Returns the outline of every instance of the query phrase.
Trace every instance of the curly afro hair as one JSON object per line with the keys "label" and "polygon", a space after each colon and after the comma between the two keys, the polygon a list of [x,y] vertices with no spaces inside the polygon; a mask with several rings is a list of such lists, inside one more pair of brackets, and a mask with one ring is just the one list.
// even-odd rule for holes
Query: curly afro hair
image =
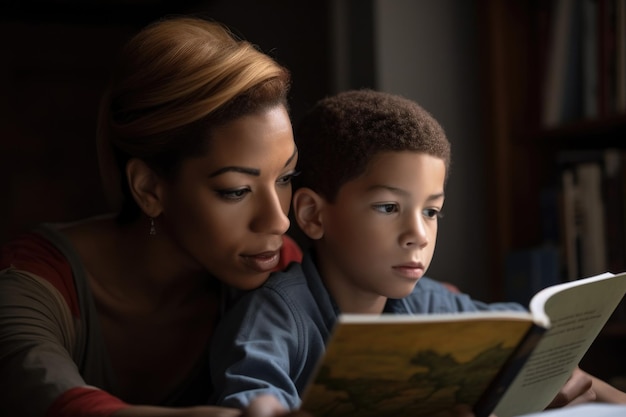
{"label": "curly afro hair", "polygon": [[299,167],[301,174],[296,179],[294,184],[296,188],[305,187],[311,188],[329,201],[334,201],[340,187],[348,181],[362,174],[373,157],[382,152],[389,151],[411,151],[424,153],[442,159],[448,173],[450,162],[450,144],[442,127],[428,112],[415,102],[397,95],[367,89],[342,92],[318,101],[310,111],[299,122],[295,132],[295,139],[299,152]]}

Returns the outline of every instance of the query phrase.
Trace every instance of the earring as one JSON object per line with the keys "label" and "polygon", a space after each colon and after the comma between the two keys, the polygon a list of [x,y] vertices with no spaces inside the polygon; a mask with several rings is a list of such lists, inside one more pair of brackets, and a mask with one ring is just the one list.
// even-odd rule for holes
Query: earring
{"label": "earring", "polygon": [[150,217],[150,224],[149,235],[152,236],[156,236],[157,232],[156,230],[154,218]]}

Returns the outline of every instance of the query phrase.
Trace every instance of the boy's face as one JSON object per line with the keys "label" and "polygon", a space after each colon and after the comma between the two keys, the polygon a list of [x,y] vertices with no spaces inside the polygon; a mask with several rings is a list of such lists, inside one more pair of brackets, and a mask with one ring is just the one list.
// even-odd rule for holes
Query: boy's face
{"label": "boy's face", "polygon": [[316,243],[320,273],[343,312],[361,309],[352,302],[357,300],[364,305],[381,298],[401,298],[411,293],[415,285],[428,268],[434,253],[438,227],[438,217],[444,203],[444,183],[446,172],[445,164],[441,159],[422,153],[403,151],[381,153],[371,161],[365,173],[343,185],[340,189],[335,202],[331,204],[325,202],[321,213],[323,236]]}

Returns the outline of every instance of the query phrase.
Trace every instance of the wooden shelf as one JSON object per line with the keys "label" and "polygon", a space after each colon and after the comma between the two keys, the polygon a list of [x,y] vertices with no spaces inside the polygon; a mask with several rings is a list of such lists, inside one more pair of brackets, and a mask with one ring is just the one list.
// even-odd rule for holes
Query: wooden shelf
{"label": "wooden shelf", "polygon": [[571,122],[559,127],[543,130],[532,134],[533,138],[540,146],[544,141],[561,147],[567,146],[579,148],[593,148],[613,146],[622,148],[626,145],[626,114],[621,114],[600,119],[586,120],[582,120]]}
{"label": "wooden shelf", "polygon": [[[493,214],[490,220],[489,238],[493,264],[490,272],[494,297],[503,299],[505,262],[508,254],[518,250],[540,247],[546,241],[541,231],[545,217],[557,225],[561,220],[558,215],[548,217],[542,204],[543,191],[551,186],[550,192],[561,184],[559,158],[563,156],[563,151],[585,151],[612,148],[624,150],[626,159],[626,113],[610,114],[616,107],[598,106],[598,113],[611,115],[597,119],[568,122],[551,129],[541,129],[544,81],[549,58],[554,56],[547,41],[550,7],[550,0],[530,0],[526,2],[514,2],[507,0],[481,0],[480,15],[483,40],[482,45],[484,55],[482,72],[486,88],[484,129],[488,152],[486,156],[488,175],[489,203]],[[626,318],[621,314],[608,323],[584,359],[584,369],[605,380],[617,375],[626,375]],[[561,103],[571,103],[564,98]]]}

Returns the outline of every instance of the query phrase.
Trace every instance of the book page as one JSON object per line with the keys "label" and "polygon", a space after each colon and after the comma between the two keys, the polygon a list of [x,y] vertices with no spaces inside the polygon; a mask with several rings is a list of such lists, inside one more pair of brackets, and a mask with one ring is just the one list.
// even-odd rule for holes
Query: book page
{"label": "book page", "polygon": [[[494,411],[498,417],[509,417],[543,410],[552,400],[563,386],[622,298],[626,290],[626,273],[614,276],[608,275],[570,282],[556,286],[548,291],[553,293],[545,302],[545,311],[552,321],[550,329],[546,332],[527,362]],[[562,291],[556,292],[560,287]]]}
{"label": "book page", "polygon": [[616,404],[592,403],[587,403],[578,405],[545,411],[530,414],[526,414],[516,417],[622,417],[626,416],[626,405]]}

